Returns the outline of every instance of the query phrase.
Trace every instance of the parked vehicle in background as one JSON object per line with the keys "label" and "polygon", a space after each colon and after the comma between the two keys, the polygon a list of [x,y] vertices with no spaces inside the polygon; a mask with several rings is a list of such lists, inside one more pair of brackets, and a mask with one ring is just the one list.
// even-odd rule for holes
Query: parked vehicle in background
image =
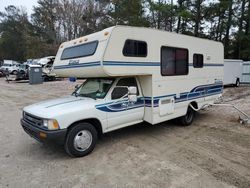
{"label": "parked vehicle in background", "polygon": [[25,63],[21,64],[18,64],[17,67],[18,67],[17,69],[17,73],[15,74],[7,74],[6,77],[6,81],[13,81],[24,80],[28,80],[29,78],[29,65],[28,65]]}
{"label": "parked vehicle in background", "polygon": [[0,68],[0,71],[8,74],[17,74],[19,65],[19,63],[15,61],[11,60],[4,60],[3,64]]}
{"label": "parked vehicle in background", "polygon": [[43,58],[41,58],[46,60],[47,61],[42,60],[44,61],[37,61],[40,62],[44,62],[42,63],[48,62],[45,64],[41,64],[42,68],[42,74],[44,81],[52,81],[56,79],[56,75],[53,70],[53,65],[55,58],[55,56],[48,56],[50,57]]}
{"label": "parked vehicle in background", "polygon": [[37,60],[37,64],[39,64],[43,66],[51,62],[51,61],[54,62],[55,58],[55,56],[46,56],[48,57],[44,57]]}
{"label": "parked vehicle in background", "polygon": [[215,102],[221,96],[223,88],[223,45],[218,42],[153,29],[123,26],[115,26],[93,34],[63,43],[59,48],[54,65],[55,72],[58,76],[86,78],[85,82],[74,91],[71,96],[50,100],[25,107],[21,121],[23,129],[31,136],[43,142],[51,141],[63,144],[66,152],[71,156],[80,157],[88,154],[93,150],[100,135],[121,128],[145,121],[153,125],[179,117],[181,125],[188,126],[194,121],[195,111]]}
{"label": "parked vehicle in background", "polygon": [[224,59],[224,71],[223,84],[226,85],[233,85],[237,87],[240,85],[242,76],[243,64],[243,60],[237,59]]}
{"label": "parked vehicle in background", "polygon": [[250,84],[250,61],[245,61],[243,64],[242,78],[241,81],[243,84]]}

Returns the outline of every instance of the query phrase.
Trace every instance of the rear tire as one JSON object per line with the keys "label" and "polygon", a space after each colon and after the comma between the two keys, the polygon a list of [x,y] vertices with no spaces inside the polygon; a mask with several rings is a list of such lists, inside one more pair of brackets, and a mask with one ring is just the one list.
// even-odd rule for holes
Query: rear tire
{"label": "rear tire", "polygon": [[92,152],[96,144],[98,137],[97,132],[95,128],[92,124],[85,122],[87,123],[80,123],[71,128],[68,132],[64,146],[66,153],[73,157],[82,157],[87,155]]}
{"label": "rear tire", "polygon": [[182,116],[180,119],[181,123],[183,126],[187,126],[191,125],[194,119],[195,115],[195,111],[190,107],[188,107],[186,115]]}
{"label": "rear tire", "polygon": [[11,73],[14,75],[17,75],[18,72],[15,70]]}
{"label": "rear tire", "polygon": [[237,79],[235,85],[235,87],[239,87],[240,86],[240,82],[239,79]]}

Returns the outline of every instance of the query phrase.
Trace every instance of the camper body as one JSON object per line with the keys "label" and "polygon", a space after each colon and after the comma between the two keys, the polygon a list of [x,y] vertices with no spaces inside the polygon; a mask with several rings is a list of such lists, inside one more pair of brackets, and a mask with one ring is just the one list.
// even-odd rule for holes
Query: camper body
{"label": "camper body", "polygon": [[73,92],[72,96],[38,103],[24,108],[24,113],[21,123],[27,133],[40,140],[56,139],[63,143],[67,152],[74,156],[84,156],[93,150],[98,135],[124,127],[145,121],[151,124],[155,124],[179,117],[184,126],[192,123],[195,110],[201,108],[205,105],[213,103],[222,94],[223,64],[223,47],[221,43],[152,29],[121,26],[115,26],[87,36],[64,43],[60,46],[55,59],[54,70],[57,75],[64,77],[70,77],[87,78],[87,80]]}
{"label": "camper body", "polygon": [[243,62],[243,60],[235,59],[225,59],[224,62],[224,73],[223,84],[226,85],[236,85],[234,86],[238,87],[242,81]]}
{"label": "camper body", "polygon": [[250,84],[250,61],[245,61],[243,64],[242,76],[241,83],[246,84]]}

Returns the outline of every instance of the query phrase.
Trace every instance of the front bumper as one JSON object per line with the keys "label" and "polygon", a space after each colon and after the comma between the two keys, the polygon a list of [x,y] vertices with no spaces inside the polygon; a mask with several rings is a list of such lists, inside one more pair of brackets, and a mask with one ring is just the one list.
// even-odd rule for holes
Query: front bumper
{"label": "front bumper", "polygon": [[67,129],[55,130],[45,130],[35,126],[31,125],[22,119],[21,120],[21,124],[25,132],[35,139],[41,142],[51,142],[56,143],[62,145],[64,144],[65,138],[67,133]]}

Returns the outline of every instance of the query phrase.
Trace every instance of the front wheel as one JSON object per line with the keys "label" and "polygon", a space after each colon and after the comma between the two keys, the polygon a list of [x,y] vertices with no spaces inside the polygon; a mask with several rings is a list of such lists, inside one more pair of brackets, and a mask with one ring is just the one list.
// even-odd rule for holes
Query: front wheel
{"label": "front wheel", "polygon": [[194,119],[195,115],[195,111],[190,107],[188,107],[186,115],[182,116],[180,119],[182,125],[186,126],[191,125]]}
{"label": "front wheel", "polygon": [[88,123],[79,123],[69,130],[68,134],[67,135],[64,147],[66,152],[71,156],[76,157],[82,157],[87,155],[92,152],[96,144],[98,138],[96,129],[95,128],[92,124]]}

